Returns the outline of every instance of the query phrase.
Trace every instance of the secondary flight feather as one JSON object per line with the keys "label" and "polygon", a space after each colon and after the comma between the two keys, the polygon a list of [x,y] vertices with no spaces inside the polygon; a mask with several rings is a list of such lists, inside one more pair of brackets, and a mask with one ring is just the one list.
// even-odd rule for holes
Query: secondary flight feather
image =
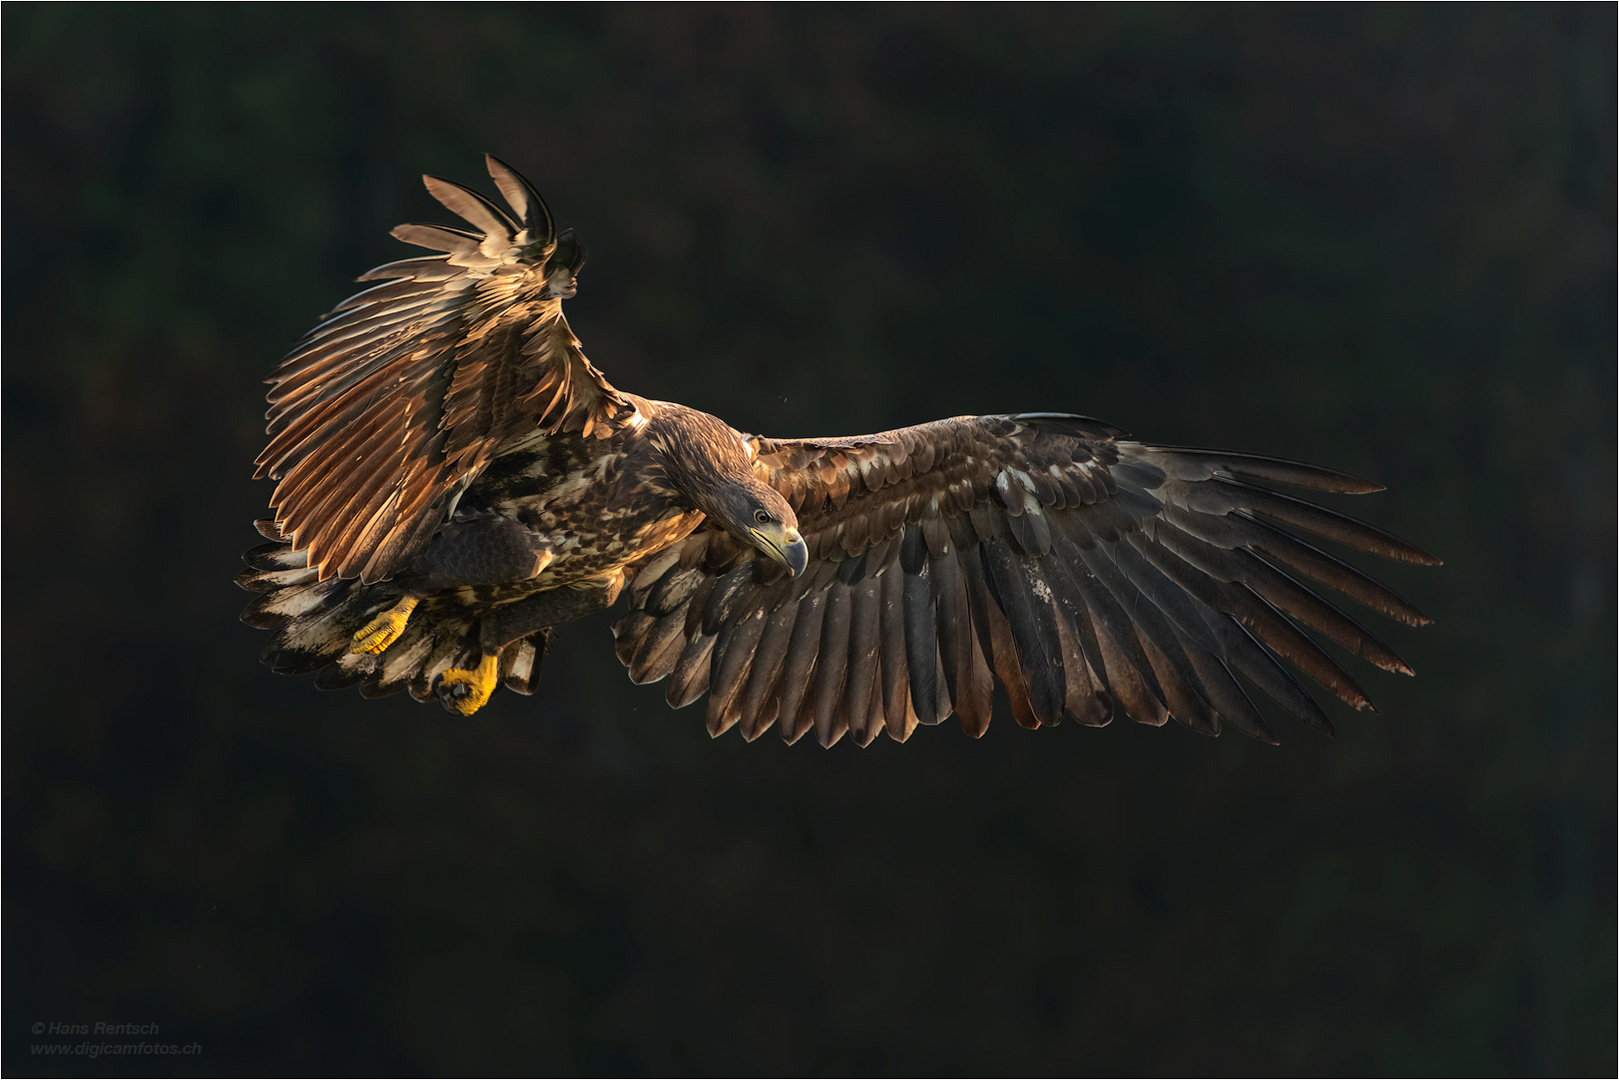
{"label": "secondary flight feather", "polygon": [[270,378],[268,444],[257,466],[278,485],[239,584],[259,594],[242,618],[275,632],[263,657],[277,672],[312,673],[321,688],[357,685],[367,697],[402,690],[468,716],[501,687],[532,694],[551,628],[628,598],[629,611],[614,627],[618,655],[636,682],[668,681],[668,703],[680,708],[708,694],[707,727],[715,736],[735,726],[750,740],[774,726],[789,743],[812,731],[822,744],[909,735],[954,714],[973,736],[989,725],[997,681],[1021,725],[1107,724],[1115,714],[1217,735],[1225,724],[1274,743],[1273,727],[1249,691],[1329,733],[1330,718],[1295,676],[1300,673],[1357,709],[1371,700],[1315,634],[1388,671],[1411,674],[1396,653],[1313,585],[1412,626],[1429,621],[1411,603],[1309,538],[1413,564],[1438,561],[1389,533],[1276,488],[1364,494],[1381,488],[1343,473],[1274,458],[1152,445],[1091,418],[1055,413],[960,417],[863,437],[781,440],[739,433],[712,415],[616,390],[586,357],[561,312],[585,255],[572,231],[558,233],[544,201],[517,172],[491,156],[486,165],[509,210],[464,187],[428,176],[427,190],[472,228],[401,225],[393,236],[437,252],[384,265],[360,278],[381,283],[347,300],[297,344]]}

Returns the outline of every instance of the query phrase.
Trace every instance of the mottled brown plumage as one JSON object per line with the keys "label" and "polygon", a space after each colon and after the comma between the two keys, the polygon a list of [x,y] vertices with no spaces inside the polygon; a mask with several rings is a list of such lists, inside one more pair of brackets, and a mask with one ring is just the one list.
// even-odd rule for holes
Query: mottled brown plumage
{"label": "mottled brown plumage", "polygon": [[1270,458],[1145,445],[1098,421],[1062,414],[962,417],[859,438],[780,440],[741,435],[710,415],[616,391],[584,356],[560,312],[584,255],[526,182],[492,157],[488,167],[512,214],[461,187],[429,178],[428,189],[478,231],[403,225],[394,235],[445,253],[390,264],[364,276],[386,282],[346,302],[292,351],[272,379],[269,442],[259,472],[278,480],[266,546],[250,552],[241,584],[262,593],[243,618],[276,631],[265,657],[278,671],[316,671],[318,686],[358,685],[369,696],[407,688],[463,714],[479,708],[497,683],[531,693],[550,627],[629,596],[629,611],[615,627],[618,654],[637,683],[668,679],[668,702],[680,708],[707,693],[710,733],[738,726],[750,741],[774,725],[789,742],[813,730],[821,743],[897,738],[955,713],[975,736],[988,726],[999,681],[1020,724],[1107,724],[1117,708],[1136,720],[1217,734],[1224,724],[1275,741],[1249,686],[1309,724],[1330,732],[1328,716],[1294,678],[1290,665],[1358,709],[1371,701],[1310,630],[1392,672],[1410,671],[1387,645],[1303,583],[1312,580],[1397,620],[1422,625],[1426,617],[1386,587],[1302,539],[1301,532],[1384,557],[1429,564],[1433,557],[1371,526],[1275,490],[1269,485],[1358,494],[1378,487],[1332,471]]}

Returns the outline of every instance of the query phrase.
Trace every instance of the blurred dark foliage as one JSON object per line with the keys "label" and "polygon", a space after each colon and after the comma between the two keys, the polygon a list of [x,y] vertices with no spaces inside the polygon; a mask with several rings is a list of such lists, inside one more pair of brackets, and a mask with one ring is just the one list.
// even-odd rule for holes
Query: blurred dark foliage
{"label": "blurred dark foliage", "polygon": [[[6,5],[4,16],[5,1068],[18,1075],[59,1069],[28,1053],[32,1022],[160,1022],[165,1039],[202,1041],[202,1060],[101,1062],[101,1071],[684,1073],[1605,1073],[1615,1064],[1615,13],[1613,7],[683,8]],[[1377,568],[1436,618],[1430,630],[1382,626],[1420,677],[1364,676],[1382,711],[1338,718],[1336,741],[1295,727],[1280,748],[1131,725],[1025,733],[1004,714],[980,743],[951,726],[866,750],[706,738],[701,718],[624,679],[602,618],[561,632],[538,697],[503,695],[470,723],[402,698],[369,703],[263,670],[231,580],[270,490],[247,479],[262,437],[262,375],[360,271],[405,253],[385,233],[397,221],[447,218],[416,185],[423,170],[478,184],[486,148],[527,171],[592,252],[571,317],[591,356],[624,388],[709,409],[741,428],[781,435],[863,432],[958,413],[1029,409],[1093,413],[1154,440],[1293,455],[1380,479],[1390,491],[1344,505],[1443,556],[1443,569]]]}

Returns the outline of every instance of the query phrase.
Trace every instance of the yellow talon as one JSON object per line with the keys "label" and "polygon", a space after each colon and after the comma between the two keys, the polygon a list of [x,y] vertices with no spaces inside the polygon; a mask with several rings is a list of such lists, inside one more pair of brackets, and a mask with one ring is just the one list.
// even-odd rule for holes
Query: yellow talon
{"label": "yellow talon", "polygon": [[470,716],[487,703],[497,684],[499,654],[484,654],[477,668],[472,670],[450,668],[443,673],[437,688],[438,697],[447,711],[464,716]]}
{"label": "yellow talon", "polygon": [[390,609],[381,613],[364,627],[353,635],[352,653],[363,653],[380,654],[395,642],[405,631],[410,615],[418,603],[418,598],[407,596]]}

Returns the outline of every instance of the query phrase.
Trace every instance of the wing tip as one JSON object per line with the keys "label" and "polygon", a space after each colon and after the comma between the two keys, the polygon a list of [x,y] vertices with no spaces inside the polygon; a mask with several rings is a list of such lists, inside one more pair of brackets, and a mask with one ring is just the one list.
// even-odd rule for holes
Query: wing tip
{"label": "wing tip", "polygon": [[484,159],[488,174],[516,216],[521,227],[530,232],[529,242],[544,245],[554,243],[557,237],[554,219],[544,199],[523,174],[494,154],[485,152]]}
{"label": "wing tip", "polygon": [[492,179],[499,180],[504,176],[521,177],[520,173],[508,163],[496,155],[490,152],[485,152],[484,161],[487,172]]}
{"label": "wing tip", "polygon": [[1338,486],[1320,489],[1344,494],[1355,495],[1373,494],[1387,491],[1386,485],[1349,473],[1320,466],[1305,466],[1300,463],[1301,467],[1313,469],[1322,475],[1322,479],[1330,479]]}

